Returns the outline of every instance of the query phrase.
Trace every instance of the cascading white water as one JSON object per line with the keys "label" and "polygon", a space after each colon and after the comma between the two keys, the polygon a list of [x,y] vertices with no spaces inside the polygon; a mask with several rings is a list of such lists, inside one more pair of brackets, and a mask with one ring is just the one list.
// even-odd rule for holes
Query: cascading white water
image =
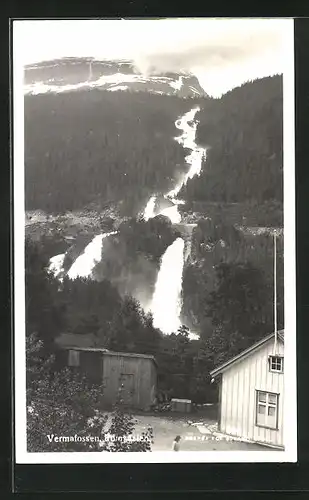
{"label": "cascading white water", "polygon": [[154,196],[152,196],[149,200],[145,208],[143,218],[144,216],[145,221],[147,221],[151,218],[155,217],[155,207],[156,197]]}
{"label": "cascading white water", "polygon": [[[184,254],[184,239],[178,238],[167,249],[162,258],[151,306],[150,308],[153,314],[154,326],[160,329],[163,333],[168,334],[176,332],[180,325],[182,278],[185,257]],[[200,174],[202,166],[202,161],[206,153],[206,149],[197,146],[195,140],[197,127],[197,123],[194,119],[196,114],[200,108],[196,107],[186,113],[174,123],[176,128],[183,131],[182,135],[174,138],[185,148],[192,151],[185,159],[186,163],[190,165],[189,171],[181,177],[181,179],[173,189],[164,195],[165,198],[173,202],[173,206],[161,210],[159,214],[167,216],[173,224],[181,223],[181,216],[178,210],[178,205],[184,202],[175,198],[183,186],[186,185],[187,181],[195,176]],[[147,220],[156,216],[155,210],[156,196],[153,195],[149,200],[144,211],[144,219]],[[189,337],[193,339],[198,338],[198,336],[190,332]]]}
{"label": "cascading white water", "polygon": [[206,154],[206,149],[204,148],[198,147],[195,141],[197,127],[197,123],[194,119],[196,114],[201,108],[197,107],[186,113],[179,119],[175,123],[176,128],[183,131],[182,135],[175,138],[175,140],[185,148],[191,150],[191,153],[185,157],[186,163],[190,165],[189,171],[185,174],[183,176],[180,182],[170,191],[166,195],[166,197],[171,199],[175,198],[183,186],[187,184],[188,179],[192,179],[196,175],[200,175],[202,165],[202,161]]}
{"label": "cascading white water", "polygon": [[163,209],[160,213],[160,215],[163,215],[169,218],[173,224],[176,224],[181,222],[181,216],[178,210],[178,206],[176,205],[174,205],[174,206]]}
{"label": "cascading white water", "polygon": [[89,277],[94,267],[101,259],[103,239],[118,232],[113,232],[106,233],[95,236],[91,242],[87,246],[84,251],[75,261],[68,272],[68,277],[73,280],[79,277]]}
{"label": "cascading white water", "polygon": [[51,258],[49,261],[48,271],[56,278],[63,272],[63,264],[65,256],[65,254],[60,254]]}
{"label": "cascading white water", "polygon": [[182,279],[184,260],[184,240],[178,237],[167,249],[162,258],[151,306],[150,308],[153,315],[154,326],[160,329],[163,333],[168,334],[176,332],[180,325],[181,299],[182,283]]}
{"label": "cascading white water", "polygon": [[[186,163],[190,165],[189,171],[187,173],[182,175],[181,179],[174,188],[163,196],[173,202],[175,206],[163,210],[158,214],[167,216],[171,221],[173,223],[181,223],[181,216],[178,210],[178,205],[184,203],[180,200],[177,200],[176,197],[183,186],[187,184],[188,179],[192,179],[196,175],[200,175],[202,165],[202,161],[206,154],[206,149],[204,148],[198,147],[195,141],[197,126],[197,121],[194,121],[195,115],[200,110],[199,106],[188,111],[180,118],[176,120],[175,124],[176,128],[183,131],[182,135],[175,137],[175,140],[185,148],[191,150],[191,153],[185,157]],[[157,215],[154,210],[156,198],[153,194],[149,200],[144,211],[144,219],[147,220]]]}
{"label": "cascading white water", "polygon": [[[185,257],[184,252],[185,244],[183,238],[177,238],[167,249],[162,258],[154,293],[152,299],[150,309],[153,313],[154,325],[166,334],[176,332],[180,325],[182,278]],[[175,122],[176,128],[183,131],[182,135],[174,138],[187,149],[191,149],[191,152],[185,159],[190,168],[188,172],[182,176],[181,180],[174,188],[163,196],[174,204],[172,206],[162,209],[159,213],[168,217],[174,225],[181,222],[181,217],[177,206],[184,202],[176,198],[182,186],[186,184],[189,179],[200,173],[203,158],[207,150],[196,146],[195,139],[197,124],[194,120],[195,115],[199,108],[194,108]],[[95,265],[101,258],[103,239],[118,232],[116,231],[95,236],[85,249],[84,253],[78,257],[69,270],[68,277],[73,280],[79,277],[86,277],[90,276]],[[156,216],[156,196],[152,194],[145,208],[143,216],[146,221]],[[61,273],[64,255],[53,257],[50,261],[50,270],[56,269],[57,274]],[[192,338],[197,337],[192,334]]]}

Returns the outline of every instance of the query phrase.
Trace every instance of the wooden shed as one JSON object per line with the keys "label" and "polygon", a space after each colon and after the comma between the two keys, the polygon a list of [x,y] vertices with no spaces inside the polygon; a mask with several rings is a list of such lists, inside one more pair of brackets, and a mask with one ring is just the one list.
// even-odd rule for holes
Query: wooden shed
{"label": "wooden shed", "polygon": [[94,347],[74,347],[67,349],[67,365],[71,367],[77,367],[92,382],[102,384],[102,399],[105,406],[113,406],[117,401],[120,387],[122,390],[122,398],[125,405],[131,408],[147,410],[155,401],[157,386],[157,365],[154,357],[149,355],[120,352],[115,352],[100,348]]}
{"label": "wooden shed", "polygon": [[272,333],[212,371],[210,375],[219,382],[219,420],[218,424],[219,430],[223,433],[250,441],[283,449],[284,445],[284,333],[283,330],[276,334]]}

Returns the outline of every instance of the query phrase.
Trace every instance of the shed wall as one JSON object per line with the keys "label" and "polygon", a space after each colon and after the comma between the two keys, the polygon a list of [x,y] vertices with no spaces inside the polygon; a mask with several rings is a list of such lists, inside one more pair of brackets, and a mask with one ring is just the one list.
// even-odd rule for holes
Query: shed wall
{"label": "shed wall", "polygon": [[84,351],[78,351],[80,358],[80,369],[88,379],[91,383],[100,384],[102,381],[102,356],[100,352]]}
{"label": "shed wall", "polygon": [[116,404],[120,386],[123,381],[124,385],[124,396],[127,404],[137,408],[145,409],[153,403],[156,389],[155,378],[154,374],[155,370],[153,360],[147,358],[129,357],[110,355],[104,352],[103,359],[103,385],[104,399],[107,404]]}

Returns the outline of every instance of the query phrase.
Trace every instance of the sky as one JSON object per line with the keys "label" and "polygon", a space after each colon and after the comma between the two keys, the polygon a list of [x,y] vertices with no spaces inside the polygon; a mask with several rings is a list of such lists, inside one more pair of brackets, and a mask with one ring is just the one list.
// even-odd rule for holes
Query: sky
{"label": "sky", "polygon": [[290,19],[248,19],[172,18],[174,19],[102,20],[53,20],[13,21],[13,45],[19,60],[22,64],[29,64],[61,57],[78,56],[90,56],[100,59],[131,59],[144,74],[155,69],[155,72],[185,70],[193,72],[199,79],[202,86],[208,94],[217,97],[246,81],[284,72],[286,47],[285,36],[287,26],[294,22]]}

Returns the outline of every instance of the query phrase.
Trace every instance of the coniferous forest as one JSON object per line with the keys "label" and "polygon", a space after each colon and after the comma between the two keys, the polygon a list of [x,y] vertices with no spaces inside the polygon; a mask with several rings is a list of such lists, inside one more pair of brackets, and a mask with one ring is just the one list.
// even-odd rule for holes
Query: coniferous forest
{"label": "coniferous forest", "polygon": [[265,202],[276,201],[282,203],[283,197],[283,154],[282,150],[283,130],[282,76],[274,76],[248,83],[225,94],[221,99],[215,100],[210,99],[197,116],[200,121],[197,131],[197,143],[210,147],[204,162],[201,176],[190,179],[181,194],[186,200],[206,202],[210,201],[234,203],[254,202],[260,205]]}
{"label": "coniferous forest", "polygon": [[227,93],[220,99],[201,98],[197,99],[158,95],[142,92],[109,92],[97,90],[72,92],[25,97],[25,158],[26,180],[26,209],[33,210],[37,209],[56,213],[82,208],[91,204],[121,203],[126,215],[135,215],[145,204],[150,195],[156,192],[165,192],[173,187],[173,182],[178,173],[186,170],[183,149],[173,138],[179,134],[174,123],[178,117],[198,105],[201,110],[196,117],[200,121],[197,132],[197,143],[209,147],[201,175],[190,180],[179,195],[187,201],[192,202],[249,203],[282,202],[282,77],[276,76],[248,83]]}
{"label": "coniferous forest", "polygon": [[149,94],[144,92],[128,93],[93,90],[68,93],[33,96],[25,96],[25,112],[26,206],[28,210],[38,209],[56,213],[83,208],[91,203],[104,204],[122,203],[122,212],[126,215],[134,215],[144,206],[153,192],[165,191],[171,186],[177,171],[184,169],[183,149],[173,138],[177,133],[174,123],[179,115],[190,109],[190,103],[177,97]]}
{"label": "coniferous forest", "polygon": [[[247,224],[243,214],[248,213],[260,222],[255,225],[282,228],[283,215],[282,76],[276,76],[247,83],[229,92],[219,99],[203,98],[185,98],[141,92],[110,92],[97,90],[25,96],[25,170],[26,210],[57,215],[90,208],[99,212],[106,206],[116,206],[123,219],[116,234],[105,244],[103,257],[94,269],[94,279],[63,280],[62,284],[47,271],[49,258],[70,249],[71,244],[56,226],[50,236],[34,240],[29,236],[26,240],[26,303],[27,337],[36,332],[50,354],[53,349],[54,339],[64,332],[95,335],[99,346],[115,350],[153,354],[157,358],[159,388],[175,397],[187,397],[196,402],[215,401],[215,388],[210,384],[209,371],[272,331],[273,325],[273,238],[266,230],[260,234],[239,227]],[[178,228],[162,215],[146,221],[139,216],[151,195],[166,192],[173,187],[179,173],[187,170],[183,147],[173,139],[179,132],[175,127],[175,120],[195,106],[199,106],[196,143],[209,149],[200,174],[189,180],[178,195],[186,202],[181,209],[185,217],[189,214],[197,225],[192,230],[190,252],[183,271],[181,320],[184,326],[168,337],[154,327],[152,316],[143,309],[153,290],[162,256],[166,249],[179,235]],[[278,327],[284,326],[283,279],[283,239],[281,234],[278,238]],[[239,215],[237,224],[231,223],[230,216],[236,205]],[[189,328],[200,334],[200,340],[189,341]]]}

